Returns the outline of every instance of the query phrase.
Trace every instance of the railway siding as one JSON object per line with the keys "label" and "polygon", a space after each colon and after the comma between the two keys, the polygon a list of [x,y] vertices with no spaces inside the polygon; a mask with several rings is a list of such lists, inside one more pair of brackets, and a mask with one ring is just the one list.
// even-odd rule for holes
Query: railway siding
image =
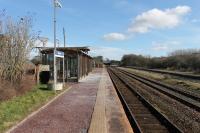
{"label": "railway siding", "polygon": [[151,69],[136,67],[128,67],[126,68],[131,68],[141,70],[153,72],[164,74],[167,74],[180,77],[185,78],[191,79],[200,80],[200,75],[191,74],[187,74],[179,72],[175,72],[163,70]]}
{"label": "railway siding", "polygon": [[125,76],[122,80],[122,78],[117,76],[118,75],[116,71],[111,71],[110,74],[116,87],[121,98],[124,102],[124,106],[127,106],[126,109],[129,115],[129,120],[133,121],[132,122],[132,125],[135,130],[135,132],[167,132],[174,131],[179,132],[179,129],[177,128],[172,124],[150,104],[148,102],[137,90],[133,89],[129,83],[125,81]]}
{"label": "railway siding", "polygon": [[199,98],[200,96],[200,81],[196,80],[187,79],[178,77],[175,77],[168,74],[164,74],[147,71],[130,68],[118,67],[121,69],[126,70],[133,73],[144,77],[155,81],[160,82],[163,84],[161,85],[169,86],[173,86],[171,87],[176,88],[182,90],[187,90],[188,93],[193,93],[194,96],[194,92]]}
{"label": "railway siding", "polygon": [[134,74],[132,73],[128,73],[127,71],[121,70],[120,71],[124,72],[131,77],[136,79],[141,82],[153,88],[154,88],[159,91],[171,97],[176,99],[181,102],[197,110],[198,111],[200,111],[200,101],[199,103],[200,97],[196,96],[197,95],[193,93],[191,94],[190,94],[186,91],[180,91],[180,89],[174,88],[169,86],[165,86],[165,85],[159,82],[154,81],[147,78],[142,77]]}
{"label": "railway siding", "polygon": [[[184,132],[198,132],[200,127],[200,115],[198,110],[194,110],[194,108],[187,106],[184,102],[182,103],[175,98],[175,99],[153,88],[155,86],[149,86],[149,85],[135,79],[126,73],[123,73],[118,70],[115,70],[118,76],[125,80],[126,84],[128,84],[127,83],[140,93],[141,95],[147,99],[150,103],[151,104],[165,116],[177,126]],[[197,104],[199,104],[199,101],[196,101]],[[178,92],[177,95],[179,95]]]}

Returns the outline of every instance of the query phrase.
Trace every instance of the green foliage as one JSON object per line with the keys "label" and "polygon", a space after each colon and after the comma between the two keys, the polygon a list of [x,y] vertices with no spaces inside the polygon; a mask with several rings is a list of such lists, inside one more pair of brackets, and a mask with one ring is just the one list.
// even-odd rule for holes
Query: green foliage
{"label": "green foliage", "polygon": [[103,63],[103,56],[95,56],[97,57],[93,57],[93,61],[94,60],[99,63]]}
{"label": "green foliage", "polygon": [[129,54],[130,55],[125,55],[122,57],[121,64],[123,66],[135,66],[142,67],[147,66],[148,62],[148,58],[141,55]]}
{"label": "green foliage", "polygon": [[16,97],[10,100],[6,101],[0,102],[0,133],[5,131],[5,130],[9,128],[29,114],[31,112],[46,102],[52,97],[56,95],[55,94],[53,91],[49,91],[41,88],[45,88],[48,86],[43,85],[39,85],[39,86],[35,88],[29,92],[22,96]]}

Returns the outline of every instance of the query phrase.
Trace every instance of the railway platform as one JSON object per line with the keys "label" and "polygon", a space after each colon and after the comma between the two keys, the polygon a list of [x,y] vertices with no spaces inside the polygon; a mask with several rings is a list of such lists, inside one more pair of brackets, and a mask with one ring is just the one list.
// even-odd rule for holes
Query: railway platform
{"label": "railway platform", "polygon": [[85,78],[78,83],[71,86],[69,90],[65,91],[65,92],[50,103],[41,109],[40,109],[28,117],[10,130],[7,132],[16,133],[63,133],[87,133],[85,132],[94,133],[133,133],[132,129],[129,123],[117,94],[109,76],[105,68],[97,68]]}

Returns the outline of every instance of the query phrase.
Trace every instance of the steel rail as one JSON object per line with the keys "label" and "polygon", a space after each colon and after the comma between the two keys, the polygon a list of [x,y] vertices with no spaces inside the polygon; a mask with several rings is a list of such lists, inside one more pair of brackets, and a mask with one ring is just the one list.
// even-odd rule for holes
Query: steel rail
{"label": "steel rail", "polygon": [[[117,88],[117,87],[116,83],[114,83],[113,78],[111,74],[111,73],[115,75],[131,92],[138,97],[139,97],[140,101],[142,101],[142,102],[145,106],[146,107],[153,112],[154,116],[161,122],[165,125],[170,132],[183,132],[180,129],[163,114],[149,102],[148,101],[148,100],[141,95],[137,90],[135,90],[133,86],[128,82],[127,81],[125,77],[121,77],[118,72],[117,74],[116,71],[117,70],[111,69],[109,68],[108,70],[110,74],[111,78],[116,88]],[[119,97],[123,97],[122,94],[118,93],[119,94],[121,95]],[[130,106],[127,104],[123,105],[126,106]],[[139,132],[141,132],[143,131],[139,130]],[[135,124],[135,125],[139,125],[137,124],[139,123]],[[142,128],[139,127],[140,130]],[[138,130],[135,131],[138,132]],[[138,120],[133,120],[136,121]],[[121,99],[123,98],[119,98]],[[123,99],[125,99],[124,97]],[[132,115],[134,115],[133,113]],[[134,119],[133,117],[132,119]]]}
{"label": "steel rail", "polygon": [[178,72],[173,72],[161,70],[153,69],[144,68],[138,67],[132,67],[128,66],[124,68],[132,68],[133,69],[146,71],[158,73],[164,74],[168,74],[174,76],[176,76],[184,78],[196,80],[200,80],[200,75],[188,74],[186,74]]}
{"label": "steel rail", "polygon": [[121,102],[126,114],[133,129],[135,133],[140,133],[142,132],[141,128],[136,120],[136,119],[132,112],[131,111],[131,110],[128,105],[128,104],[120,91],[117,86],[114,79],[112,78],[112,74],[114,74],[113,72],[109,71],[108,72],[111,78],[111,80],[115,88]]}
{"label": "steel rail", "polygon": [[174,89],[174,88],[167,86],[164,85],[160,83],[158,83],[154,81],[138,75],[130,72],[128,72],[125,70],[124,70],[117,68],[118,70],[119,71],[129,76],[134,79],[139,81],[140,82],[141,82],[146,85],[151,87],[151,88],[155,89],[164,94],[176,100],[177,100],[182,103],[198,111],[200,111],[200,106],[199,97],[197,97],[193,95],[189,95],[188,93],[184,93]]}

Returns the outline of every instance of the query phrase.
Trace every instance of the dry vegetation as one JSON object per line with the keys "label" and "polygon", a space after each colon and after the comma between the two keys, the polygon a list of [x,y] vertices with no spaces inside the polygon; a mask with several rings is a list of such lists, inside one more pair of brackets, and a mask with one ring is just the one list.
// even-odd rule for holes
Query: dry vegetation
{"label": "dry vegetation", "polygon": [[13,97],[22,95],[26,93],[26,92],[30,90],[34,87],[35,83],[33,75],[24,75],[22,79],[21,84],[17,87],[19,88],[15,88],[12,84],[11,85],[9,81],[5,81],[5,80],[0,81],[0,101],[5,100],[7,100]]}
{"label": "dry vegetation", "polygon": [[[32,17],[28,16],[25,16],[21,18],[18,18],[18,20],[15,20],[9,16],[6,15],[5,11],[1,12],[0,13],[0,80],[0,100],[6,100],[14,96],[17,96],[22,94],[33,87],[34,82],[33,79],[33,75],[29,75],[25,73],[29,69],[26,64],[30,64],[28,60],[29,59],[29,55],[31,51],[38,36],[38,34],[35,34],[32,30]],[[35,68],[30,68],[33,69]]]}
{"label": "dry vegetation", "polygon": [[[23,119],[30,113],[35,110],[36,110],[47,102],[52,98],[62,92],[60,92],[56,94],[52,91],[47,90],[45,85],[38,85],[38,86],[34,88],[22,95],[11,99],[6,101],[0,102],[0,133],[2,133],[16,124]],[[22,87],[26,89],[27,88],[27,84],[26,82],[26,87]]]}
{"label": "dry vegetation", "polygon": [[185,71],[189,71],[193,72],[198,73],[200,72],[200,50],[193,49],[190,49],[186,50],[178,50],[171,53],[166,57],[149,57],[140,55],[136,55],[132,54],[126,55],[123,56],[121,62],[121,66],[132,66],[149,68],[154,69],[165,69],[172,70]]}
{"label": "dry vegetation", "polygon": [[[184,79],[179,79],[169,75],[165,75],[152,72],[150,72],[139,70],[128,68],[125,69],[140,75],[143,76],[154,79],[159,81],[163,81],[162,82],[177,86],[194,91],[199,93],[200,91],[200,83],[198,82],[196,82]],[[120,68],[123,69],[125,68]]]}
{"label": "dry vegetation", "polygon": [[[173,70],[173,72],[178,72],[190,74],[199,74],[200,70],[200,50],[194,49],[189,49],[185,50],[178,50],[171,53],[166,57],[150,57],[139,55],[129,54],[122,57],[120,65],[123,66],[130,66],[146,68],[155,69],[160,69],[170,71],[168,70]],[[152,78],[166,83],[195,91],[200,92],[200,82],[196,81],[188,80],[163,74],[159,74],[157,73],[138,70],[128,69],[138,74]]]}
{"label": "dry vegetation", "polygon": [[[32,18],[28,16],[18,19],[17,21],[11,18],[0,12],[0,133],[5,131],[20,121],[33,111],[39,108],[49,100],[57,95],[52,91],[48,90],[47,85],[41,85],[35,86],[34,71],[35,65],[29,61],[29,55],[33,47],[38,36],[32,30]],[[36,63],[37,60],[32,62]]]}

